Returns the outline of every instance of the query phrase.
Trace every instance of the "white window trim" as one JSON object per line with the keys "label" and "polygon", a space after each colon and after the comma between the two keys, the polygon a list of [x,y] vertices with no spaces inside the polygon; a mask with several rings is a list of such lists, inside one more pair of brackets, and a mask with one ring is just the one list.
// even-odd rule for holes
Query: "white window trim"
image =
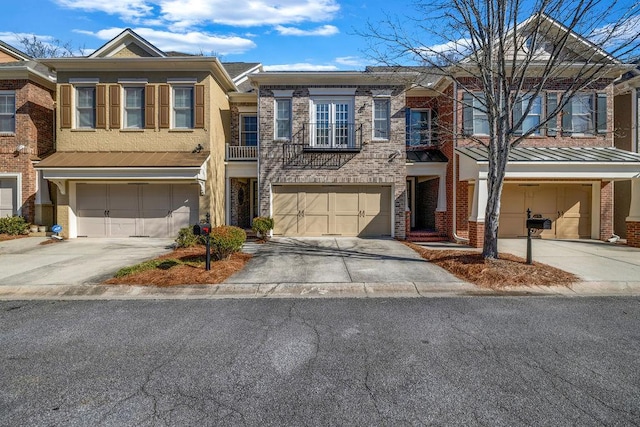
{"label": "white window trim", "polygon": [[[72,98],[72,108],[74,113],[72,119],[72,128],[80,130],[95,130],[97,123],[97,85],[89,83],[85,83],[83,84],[77,84],[73,86],[74,95]],[[94,88],[93,97],[94,95],[93,104],[93,127],[79,127],[78,112],[78,89],[82,88]]]}
{"label": "white window trim", "polygon": [[[257,123],[257,113],[241,113],[239,116],[239,128],[238,139],[239,137],[238,144],[240,146],[247,146],[249,145],[244,145],[242,140],[243,130],[243,118],[248,117],[256,117],[256,125]],[[256,145],[254,146],[257,146],[257,142],[259,138],[258,136],[259,134],[257,128],[256,131]]]}
{"label": "white window trim", "polygon": [[[13,97],[13,105],[14,103],[13,112],[13,131],[4,131],[0,130],[0,135],[11,136],[16,134],[16,117],[17,113],[16,108],[16,91],[14,90],[0,90],[0,95],[12,95]],[[5,115],[7,114],[3,114],[1,115]]]}
{"label": "white window trim", "polygon": [[[172,84],[170,92],[170,130],[193,130],[195,127],[195,86],[192,84]],[[176,88],[180,89],[185,88],[189,88],[192,90],[191,109],[191,123],[190,127],[176,127],[175,118],[175,90]]]}
{"label": "white window trim", "polygon": [[312,96],[355,96],[356,88],[355,87],[351,88],[309,88],[309,95]]}
{"label": "white window trim", "polygon": [[[483,115],[488,121],[487,113],[475,107],[475,102],[481,102],[473,96],[472,101],[472,134],[475,136],[489,136],[489,133],[480,133],[476,132],[475,121],[476,114],[478,116]],[[478,113],[475,112],[478,111]]]}
{"label": "white window trim", "polygon": [[[122,86],[121,93],[121,117],[122,129],[135,129],[133,130],[145,129],[145,108],[146,98],[145,87],[143,83],[139,83],[137,84],[126,84]],[[141,108],[142,114],[141,127],[128,127],[126,119],[126,89],[134,89],[132,88],[142,89],[142,103]]]}
{"label": "white window trim", "polygon": [[[376,141],[386,141],[390,140],[391,128],[391,99],[390,95],[379,95],[373,97],[372,102],[372,139]],[[376,130],[375,126],[376,118],[376,109],[375,107],[376,101],[387,101],[387,115],[386,119],[387,125],[387,137],[385,138],[375,136]]]}
{"label": "white window trim", "polygon": [[[351,120],[348,124],[355,124],[355,98],[352,96],[317,96],[315,97],[310,97],[309,101],[310,105],[309,111],[310,117],[309,123],[316,123],[316,111],[315,107],[317,103],[330,103],[334,105],[337,103],[348,103],[348,110]],[[315,148],[316,144],[316,134],[310,130],[309,134],[310,140],[310,145]],[[332,107],[330,109],[329,116],[330,124],[335,125],[335,112]],[[329,148],[334,148],[335,144],[335,127],[331,136]],[[351,142],[355,143],[355,140]]]}
{"label": "white window trim", "polygon": [[[287,141],[291,140],[292,134],[292,129],[293,113],[292,111],[293,107],[293,103],[292,98],[288,97],[280,96],[274,98],[274,140],[281,141]],[[277,107],[280,100],[285,100],[289,101],[289,137],[278,137],[277,133],[278,131],[278,111]],[[291,91],[278,91],[281,92],[293,92]]]}
{"label": "white window trim", "polygon": [[[428,108],[411,108],[411,112],[415,111],[418,112],[428,112],[428,126],[429,134],[428,141],[425,142],[421,140],[421,143],[417,145],[410,145],[411,141],[409,137],[409,147],[416,147],[428,145],[431,145],[433,141],[432,140],[433,125],[432,123],[433,115],[432,110],[434,109]],[[411,118],[410,116],[409,128],[409,132],[411,132]]]}
{"label": "white window trim", "polygon": [[[535,97],[540,99],[540,114],[536,114],[539,118],[538,124],[542,122],[546,116],[546,91],[542,91]],[[544,126],[539,128],[528,136],[536,137],[546,136]],[[524,98],[529,96],[533,98],[534,96],[530,94],[525,94],[521,96],[519,101],[522,115],[525,108],[525,104],[523,102]],[[523,134],[527,131],[521,126],[520,134]],[[527,119],[525,118],[531,114],[530,112],[527,116],[522,116],[523,119],[522,124]]]}
{"label": "white window trim", "polygon": [[[586,91],[584,92],[579,92],[575,93],[571,100],[568,101],[571,103],[571,137],[595,137],[597,134],[597,92]],[[586,97],[587,95],[591,101],[590,113],[592,132],[577,132],[573,131],[573,119],[575,115],[573,108],[573,102],[576,97]],[[579,115],[583,116],[586,114],[581,114]]]}

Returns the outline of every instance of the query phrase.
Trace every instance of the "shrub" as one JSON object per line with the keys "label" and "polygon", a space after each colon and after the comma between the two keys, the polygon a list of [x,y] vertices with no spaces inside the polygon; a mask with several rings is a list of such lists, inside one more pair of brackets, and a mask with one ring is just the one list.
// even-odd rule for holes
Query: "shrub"
{"label": "shrub", "polygon": [[221,260],[228,259],[232,254],[241,250],[242,246],[246,240],[246,234],[244,230],[238,227],[232,226],[220,226],[212,229],[210,235],[210,244],[213,257],[217,260]]}
{"label": "shrub", "polygon": [[184,227],[179,230],[178,236],[175,240],[178,247],[186,248],[187,247],[192,247],[198,244],[204,244],[204,236],[198,236],[194,235],[192,227]]}
{"label": "shrub", "polygon": [[274,222],[273,218],[269,217],[257,217],[253,219],[252,231],[259,233],[262,238],[267,238],[270,230],[272,230],[274,226]]}
{"label": "shrub", "polygon": [[19,235],[24,234],[28,234],[30,223],[26,222],[24,218],[20,216],[16,216],[0,218],[0,234]]}

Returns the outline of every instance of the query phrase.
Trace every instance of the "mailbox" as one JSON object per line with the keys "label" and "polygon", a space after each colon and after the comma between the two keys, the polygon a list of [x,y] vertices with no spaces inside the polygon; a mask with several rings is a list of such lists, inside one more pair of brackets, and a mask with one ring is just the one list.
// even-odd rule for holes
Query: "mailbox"
{"label": "mailbox", "polygon": [[202,224],[197,224],[193,226],[193,234],[198,236],[203,235],[201,236],[206,236],[210,234],[211,228],[211,224],[207,223],[200,223]]}
{"label": "mailbox", "polygon": [[544,229],[544,230],[553,228],[552,227],[552,223],[550,219],[544,218],[530,218],[526,220],[526,227],[529,229]]}

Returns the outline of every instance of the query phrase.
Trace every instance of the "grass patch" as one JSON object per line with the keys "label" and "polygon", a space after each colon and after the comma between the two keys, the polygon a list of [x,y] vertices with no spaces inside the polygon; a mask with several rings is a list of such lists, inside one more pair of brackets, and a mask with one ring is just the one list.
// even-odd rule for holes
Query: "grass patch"
{"label": "grass patch", "polygon": [[527,264],[525,259],[506,253],[501,253],[498,260],[485,260],[479,252],[463,250],[447,250],[433,249],[408,242],[402,242],[418,253],[425,259],[439,266],[461,279],[485,288],[498,289],[510,286],[550,286],[557,285],[568,286],[578,281],[578,277],[573,274],[545,264],[535,262],[531,265]]}

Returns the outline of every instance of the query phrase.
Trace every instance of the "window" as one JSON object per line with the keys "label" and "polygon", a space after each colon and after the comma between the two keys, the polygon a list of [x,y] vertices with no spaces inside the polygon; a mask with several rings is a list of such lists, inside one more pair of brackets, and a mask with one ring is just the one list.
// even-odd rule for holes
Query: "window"
{"label": "window", "polygon": [[96,89],[93,85],[92,87],[76,87],[76,128],[83,129],[94,129],[95,127],[96,110],[95,106],[96,104],[95,99]]}
{"label": "window", "polygon": [[436,143],[436,136],[434,131],[435,127],[435,119],[436,117],[435,110],[427,109],[407,109],[405,117],[406,119],[406,144],[410,146],[429,145]]}
{"label": "window", "polygon": [[193,122],[193,112],[194,108],[193,97],[193,87],[173,87],[173,127],[180,129],[190,129],[194,127]]}
{"label": "window", "polygon": [[475,99],[474,97],[472,101],[473,111],[473,135],[489,135],[489,122],[485,111],[484,98],[484,94],[479,94]]}
{"label": "window", "polygon": [[311,134],[312,138],[311,145],[316,148],[355,148],[354,125],[351,118],[353,109],[353,100],[349,98],[344,99],[314,99],[312,116],[314,120],[311,125]]}
{"label": "window", "polygon": [[240,145],[247,146],[257,146],[258,138],[257,120],[257,116],[253,115],[244,115],[240,118],[241,123],[240,136]]}
{"label": "window", "polygon": [[15,105],[15,91],[0,91],[0,133],[15,133],[15,114],[16,110]]}
{"label": "window", "polygon": [[390,131],[390,99],[386,98],[374,99],[374,114],[373,139],[381,139],[388,140]]}
{"label": "window", "polygon": [[289,140],[291,136],[291,100],[282,98],[280,99],[276,99],[275,104],[276,102],[275,133],[276,131],[275,139],[284,139]]}
{"label": "window", "polygon": [[124,127],[131,129],[142,129],[144,126],[144,87],[124,87]]}
{"label": "window", "polygon": [[[532,95],[526,95],[516,102],[513,111],[513,125],[516,125],[522,117],[522,115],[529,106],[530,109],[527,115],[523,120],[516,133],[522,134],[527,132],[531,129],[535,128],[540,125],[542,114],[542,96],[533,97]],[[541,131],[538,127],[531,135],[541,135]]]}
{"label": "window", "polygon": [[562,111],[562,128],[563,134],[576,136],[591,135],[598,133],[606,133],[607,129],[607,99],[606,94],[582,93],[578,93],[573,96]]}

